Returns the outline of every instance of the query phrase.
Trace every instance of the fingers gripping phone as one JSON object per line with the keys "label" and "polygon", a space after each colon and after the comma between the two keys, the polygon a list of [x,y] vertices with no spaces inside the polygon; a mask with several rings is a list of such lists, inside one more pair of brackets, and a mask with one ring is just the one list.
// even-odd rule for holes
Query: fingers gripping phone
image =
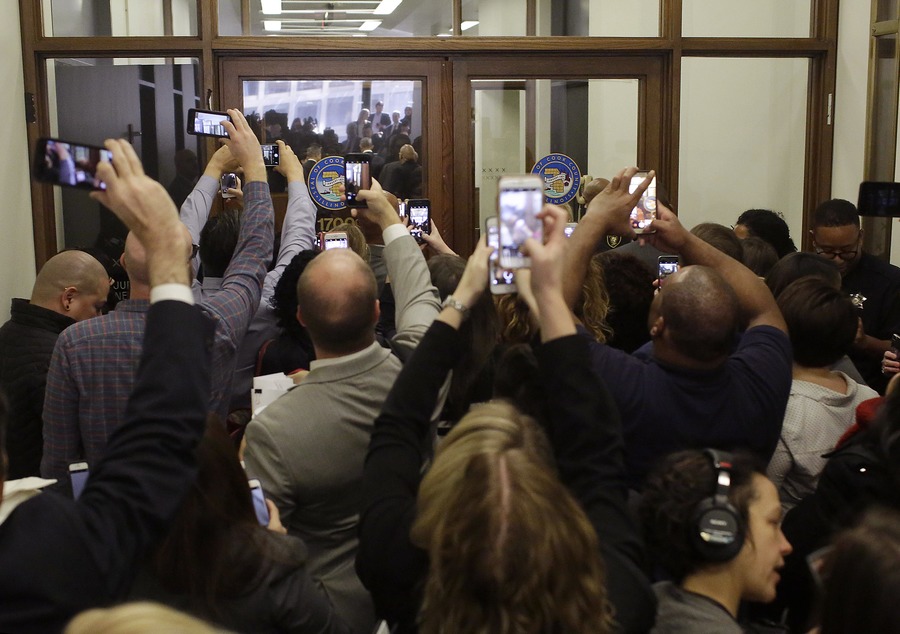
{"label": "fingers gripping phone", "polygon": [[33,171],[34,179],[56,185],[89,190],[106,190],[106,185],[95,175],[99,162],[112,160],[112,153],[107,149],[97,146],[79,144],[51,138],[38,139],[34,156]]}
{"label": "fingers gripping phone", "polygon": [[[656,191],[656,178],[654,177],[647,188],[642,195],[637,204],[633,209],[630,217],[632,230],[637,234],[648,233],[655,232],[648,227],[656,217],[657,204]],[[629,192],[634,193],[650,173],[647,171],[639,171],[632,176],[629,186]]]}
{"label": "fingers gripping phone", "polygon": [[499,222],[497,216],[493,216],[486,219],[486,226],[487,244],[494,249],[489,261],[489,286],[491,294],[507,294],[517,292],[517,288],[514,269],[504,268],[499,265]]}
{"label": "fingers gripping phone", "polygon": [[346,206],[353,208],[365,207],[367,203],[357,200],[357,194],[361,189],[371,189],[371,173],[370,168],[371,154],[367,153],[355,153],[346,155],[344,160],[345,176],[344,184],[345,188]]}
{"label": "fingers gripping phone", "polygon": [[518,176],[503,176],[499,182],[499,226],[500,232],[499,265],[506,268],[520,268],[530,266],[530,260],[523,252],[524,243],[529,237],[542,242],[543,233],[542,222],[537,216],[543,206],[544,198],[543,190],[544,184],[541,177],[531,174]]}
{"label": "fingers gripping phone", "polygon": [[431,234],[431,223],[430,200],[426,199],[410,199],[406,201],[406,208],[409,218],[409,226],[410,234],[415,238],[417,242],[422,242],[422,233]]}
{"label": "fingers gripping phone", "polygon": [[229,135],[223,125],[224,121],[231,121],[230,117],[227,113],[214,111],[195,109],[191,108],[188,112],[187,129],[188,134],[200,136],[225,137]]}
{"label": "fingers gripping phone", "polygon": [[72,488],[73,498],[77,500],[82,493],[86,484],[89,474],[89,467],[87,462],[77,462],[69,465],[69,472]]}
{"label": "fingers gripping phone", "polygon": [[679,256],[668,256],[664,255],[658,257],[658,285],[661,289],[664,279],[673,274],[679,270]]}
{"label": "fingers gripping phone", "polygon": [[262,487],[259,479],[250,479],[248,483],[250,487],[252,501],[258,522],[263,526],[268,526],[270,520],[269,513]]}

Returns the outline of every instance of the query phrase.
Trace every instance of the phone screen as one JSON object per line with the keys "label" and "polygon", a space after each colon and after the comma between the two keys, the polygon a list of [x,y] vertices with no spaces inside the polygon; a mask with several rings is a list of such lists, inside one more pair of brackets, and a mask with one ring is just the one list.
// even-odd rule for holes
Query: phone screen
{"label": "phone screen", "polygon": [[489,261],[489,275],[490,289],[493,294],[503,294],[516,292],[517,288],[515,282],[515,270],[499,266],[499,246],[500,242],[498,221],[496,217],[490,217],[486,221],[487,244],[494,249]]}
{"label": "phone screen", "polygon": [[430,222],[430,201],[424,200],[411,200],[407,202],[407,210],[409,217],[409,226],[410,232],[416,240],[421,240],[422,233],[431,233]]}
{"label": "phone screen", "polygon": [[225,113],[206,111],[191,109],[189,112],[189,124],[188,131],[190,134],[199,135],[221,137],[228,137],[228,133],[222,124],[226,121],[230,121],[230,116]]}
{"label": "phone screen", "polygon": [[346,232],[329,232],[324,235],[324,250],[327,250],[337,248],[341,248],[345,249],[349,247]]}
{"label": "phone screen", "polygon": [[345,179],[344,184],[345,188],[346,204],[349,207],[363,207],[366,203],[360,203],[357,199],[358,192],[362,189],[371,189],[370,162],[370,156],[367,154],[350,154],[345,157]]}
{"label": "phone screen", "polygon": [[[656,217],[657,201],[656,194],[656,179],[654,177],[636,205],[631,212],[631,225],[634,232],[638,234],[653,231],[648,228],[650,224]],[[629,192],[634,192],[641,184],[647,176],[649,172],[638,172],[632,178],[629,187]]]}
{"label": "phone screen", "polygon": [[500,264],[508,268],[516,268],[528,266],[530,262],[522,252],[522,247],[528,238],[542,241],[542,222],[537,217],[543,203],[542,183],[537,179],[537,184],[533,187],[526,184],[506,186],[501,182],[499,201],[500,239]]}
{"label": "phone screen", "polygon": [[221,178],[221,193],[223,198],[233,198],[236,196],[228,192],[228,188],[237,189],[237,175],[234,173],[224,173]]}
{"label": "phone screen", "polygon": [[662,286],[664,279],[673,274],[679,270],[679,262],[677,256],[660,256],[658,259],[658,274],[659,286]]}
{"label": "phone screen", "polygon": [[59,185],[91,190],[106,190],[106,185],[96,177],[97,166],[102,161],[112,161],[111,151],[101,147],[67,142],[55,139],[39,139],[35,153],[34,176],[39,181]]}
{"label": "phone screen", "polygon": [[263,526],[268,526],[270,518],[263,491],[259,480],[250,480],[249,482],[253,504],[258,522]]}
{"label": "phone screen", "polygon": [[88,464],[83,462],[81,463],[74,463],[69,466],[71,483],[72,487],[73,499],[78,499],[82,493],[86,484],[89,474]]}
{"label": "phone screen", "polygon": [[274,167],[279,165],[279,148],[277,144],[266,144],[261,146],[264,163],[266,167]]}

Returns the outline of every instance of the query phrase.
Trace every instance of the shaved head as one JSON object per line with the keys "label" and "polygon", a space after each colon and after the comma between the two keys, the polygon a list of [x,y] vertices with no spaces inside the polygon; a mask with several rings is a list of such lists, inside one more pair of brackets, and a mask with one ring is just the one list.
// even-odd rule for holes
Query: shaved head
{"label": "shaved head", "polygon": [[109,290],[109,277],[105,269],[96,258],[83,251],[72,250],[59,253],[48,260],[37,275],[32,291],[30,303],[67,315],[78,321],[95,316],[102,308]]}
{"label": "shaved head", "polygon": [[365,348],[374,341],[374,327],[378,317],[376,280],[369,266],[355,253],[347,249],[332,249],[321,254],[308,264],[297,284],[298,318],[307,329],[317,349],[336,355],[345,355]]}
{"label": "shaved head", "polygon": [[722,357],[727,357],[733,348],[739,325],[739,302],[733,290],[721,275],[711,268],[703,266],[688,266],[667,279],[663,289],[654,301],[654,309],[650,312],[663,317],[665,327],[674,346],[681,354],[701,362],[710,362]]}

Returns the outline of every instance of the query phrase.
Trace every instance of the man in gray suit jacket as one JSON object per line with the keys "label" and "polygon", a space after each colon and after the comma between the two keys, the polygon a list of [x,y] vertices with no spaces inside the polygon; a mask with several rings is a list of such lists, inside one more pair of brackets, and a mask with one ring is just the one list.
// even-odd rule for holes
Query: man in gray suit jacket
{"label": "man in gray suit jacket", "polygon": [[438,293],[432,284],[423,255],[376,183],[374,190],[362,190],[358,196],[369,204],[361,213],[383,229],[384,255],[395,298],[397,332],[386,349],[376,341],[375,328],[379,315],[376,281],[368,265],[351,250],[335,249],[322,253],[309,264],[298,282],[298,319],[307,329],[315,346],[316,358],[303,381],[267,408],[247,426],[245,458],[248,474],[260,479],[269,498],[278,506],[282,521],[290,533],[303,538],[309,549],[308,570],[321,584],[340,615],[356,632],[370,632],[374,624],[374,610],[370,597],[356,576],[354,562],[358,546],[357,531],[361,501],[363,466],[374,421],[401,368],[402,360],[412,352],[441,308]]}

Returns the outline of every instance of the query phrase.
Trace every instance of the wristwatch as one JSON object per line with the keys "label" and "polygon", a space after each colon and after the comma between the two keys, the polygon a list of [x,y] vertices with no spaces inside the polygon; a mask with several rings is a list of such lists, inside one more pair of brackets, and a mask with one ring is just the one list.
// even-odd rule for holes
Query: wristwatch
{"label": "wristwatch", "polygon": [[461,313],[463,319],[469,318],[470,310],[467,306],[455,299],[452,295],[448,295],[443,302],[442,307],[448,307],[448,306]]}

